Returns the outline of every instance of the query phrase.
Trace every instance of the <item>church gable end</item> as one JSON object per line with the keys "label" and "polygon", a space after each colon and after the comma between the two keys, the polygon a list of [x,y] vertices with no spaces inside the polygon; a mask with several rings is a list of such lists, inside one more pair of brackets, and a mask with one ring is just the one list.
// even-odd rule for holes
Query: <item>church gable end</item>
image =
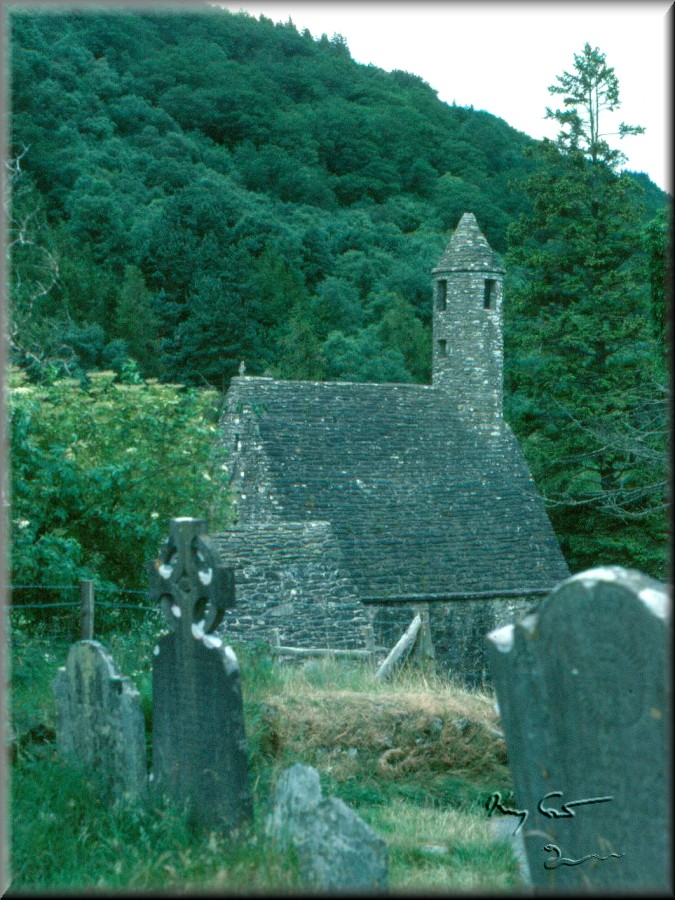
{"label": "church gable end", "polygon": [[[265,411],[260,401],[246,392],[238,389],[238,384],[250,382],[248,378],[234,379],[226,396],[225,405],[220,424],[219,454],[223,467],[227,473],[234,520],[248,523],[263,522],[283,515],[278,498],[272,490],[267,453],[260,434],[260,421]],[[254,379],[259,382],[267,379]]]}

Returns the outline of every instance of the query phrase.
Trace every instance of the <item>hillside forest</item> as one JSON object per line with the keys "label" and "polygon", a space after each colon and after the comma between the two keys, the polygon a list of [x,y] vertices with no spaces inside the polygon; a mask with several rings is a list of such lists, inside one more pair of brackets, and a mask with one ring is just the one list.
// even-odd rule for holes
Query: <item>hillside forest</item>
{"label": "hillside forest", "polygon": [[[638,124],[609,139],[603,134],[604,112],[620,107],[617,78],[599,48],[570,47],[570,67],[550,89],[558,140],[535,141],[488,112],[440,102],[433,88],[415,75],[355,63],[341,35],[315,37],[293,25],[221,10],[164,12],[17,9],[10,15],[11,143],[7,167],[10,275],[9,303],[13,583],[62,583],[82,576],[126,588],[145,588],[145,568],[175,515],[203,515],[216,527],[228,518],[211,456],[221,395],[244,360],[247,374],[293,379],[426,383],[431,379],[431,271],[463,213],[470,210],[505,265],[505,416],[520,442],[571,570],[607,563],[630,566],[667,580],[667,274],[670,198],[643,174],[622,170],[621,136],[640,141]],[[589,83],[599,103],[587,104]]]}

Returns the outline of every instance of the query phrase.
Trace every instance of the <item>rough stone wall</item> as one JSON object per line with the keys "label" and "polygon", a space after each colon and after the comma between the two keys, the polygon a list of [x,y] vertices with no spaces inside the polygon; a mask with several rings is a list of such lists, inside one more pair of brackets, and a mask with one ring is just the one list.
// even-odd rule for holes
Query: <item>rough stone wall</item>
{"label": "rough stone wall", "polygon": [[[218,451],[224,469],[228,474],[234,520],[245,525],[279,519],[282,515],[280,504],[272,488],[268,459],[260,433],[260,419],[265,413],[264,392],[257,403],[246,403],[242,401],[233,378],[233,385],[227,395],[220,425],[220,437]],[[272,379],[259,378],[260,385]]]}
{"label": "rough stone wall", "polygon": [[279,630],[282,643],[290,646],[333,648],[363,648],[368,617],[362,604],[357,600],[353,585],[345,573],[340,551],[329,523],[319,521],[266,523],[239,527],[211,536],[224,563],[234,568],[236,607],[227,611],[221,630],[229,637],[244,640],[271,640],[275,628]]}
{"label": "rough stone wall", "polygon": [[[503,285],[501,273],[485,271],[446,272],[440,271],[434,281],[433,333],[434,337],[432,362],[433,386],[450,391],[457,405],[467,416],[468,421],[483,425],[492,425],[497,429],[502,422],[503,400],[503,353],[502,310]],[[486,279],[493,282],[490,308],[484,308],[484,292]],[[442,281],[447,284],[447,299],[443,309],[439,308]]]}
{"label": "rough stone wall", "polygon": [[[231,639],[272,642],[277,628],[282,643],[289,646],[340,649],[363,649],[366,645],[365,628],[369,623],[373,627],[376,647],[391,649],[415,616],[416,606],[412,603],[360,603],[355,587],[345,572],[340,550],[329,522],[315,521],[293,523],[278,521],[238,527],[212,536],[223,562],[235,568],[236,607],[227,611],[220,630]],[[430,623],[438,673],[453,676],[468,686],[477,687],[490,682],[484,636],[496,627],[519,620],[544,598],[515,599],[504,598],[495,600],[437,601],[429,602]]]}

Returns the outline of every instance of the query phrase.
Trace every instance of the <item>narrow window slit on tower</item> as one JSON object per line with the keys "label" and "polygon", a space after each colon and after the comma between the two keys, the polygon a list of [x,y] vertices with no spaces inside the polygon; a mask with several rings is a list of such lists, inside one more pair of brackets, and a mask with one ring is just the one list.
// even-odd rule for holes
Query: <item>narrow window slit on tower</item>
{"label": "narrow window slit on tower", "polygon": [[494,309],[495,291],[496,279],[485,279],[484,286],[484,293],[483,304],[485,309]]}
{"label": "narrow window slit on tower", "polygon": [[441,339],[437,341],[438,347],[438,352],[439,356],[443,357],[447,357],[447,340]]}
{"label": "narrow window slit on tower", "polygon": [[437,283],[437,310],[445,310],[447,306],[447,280],[439,280]]}

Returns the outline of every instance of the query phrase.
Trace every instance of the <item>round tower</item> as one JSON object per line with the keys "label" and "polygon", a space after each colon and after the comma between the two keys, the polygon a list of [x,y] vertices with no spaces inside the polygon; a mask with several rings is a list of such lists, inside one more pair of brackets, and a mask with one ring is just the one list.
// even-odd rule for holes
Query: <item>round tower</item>
{"label": "round tower", "polygon": [[432,271],[434,284],[433,299],[433,336],[432,385],[450,392],[461,410],[475,424],[500,427],[503,413],[503,342],[502,309],[504,269],[482,233],[473,214],[467,212],[462,217],[437,265]]}

